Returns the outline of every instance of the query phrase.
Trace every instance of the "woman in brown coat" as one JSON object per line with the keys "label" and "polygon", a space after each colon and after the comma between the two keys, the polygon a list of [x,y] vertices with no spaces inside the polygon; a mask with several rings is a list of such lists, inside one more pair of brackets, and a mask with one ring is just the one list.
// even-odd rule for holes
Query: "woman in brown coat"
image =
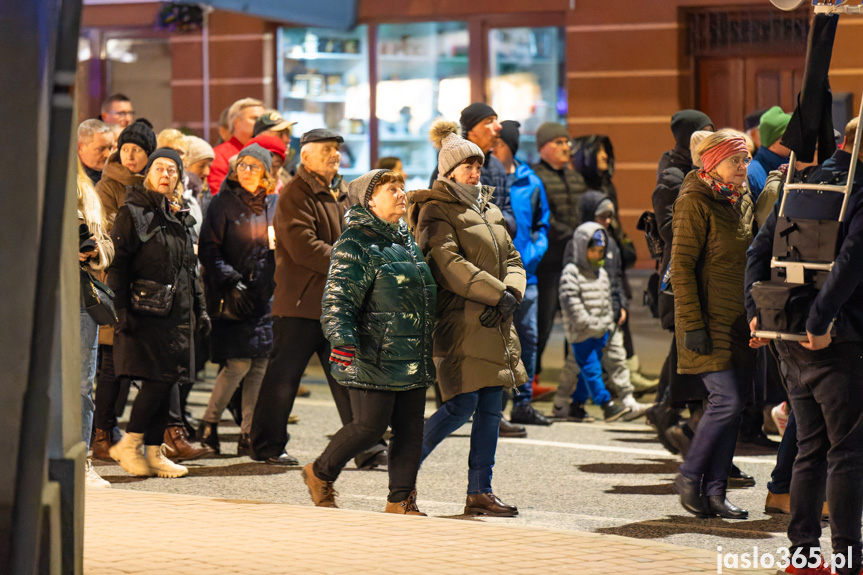
{"label": "woman in brown coat", "polygon": [[748,518],[748,512],[730,503],[726,497],[727,481],[746,397],[747,373],[754,360],[753,352],[748,348],[749,334],[744,307],[743,288],[747,249],[753,238],[753,204],[745,183],[750,156],[743,138],[731,130],[721,130],[704,139],[695,150],[701,155],[703,167],[686,175],[673,209],[673,237],[671,261],[671,281],[675,299],[675,330],[678,352],[678,373],[699,374],[708,390],[708,403],[674,485],[686,510],[700,517]]}
{"label": "woman in brown coat", "polygon": [[419,190],[411,194],[408,218],[438,286],[438,294],[434,338],[434,361],[444,404],[427,422],[424,431],[422,457],[426,458],[439,443],[473,417],[470,448],[468,486],[465,513],[507,517],[517,515],[517,507],[503,504],[491,491],[491,481],[500,420],[503,388],[521,385],[527,381],[527,375],[520,358],[520,347],[512,320],[526,287],[526,279],[521,260],[505,228],[502,212],[490,201],[494,188],[479,185],[480,170],[484,160],[483,151],[473,143],[460,137],[456,123],[439,120],[431,127],[432,140],[439,148],[439,177],[430,190]]}

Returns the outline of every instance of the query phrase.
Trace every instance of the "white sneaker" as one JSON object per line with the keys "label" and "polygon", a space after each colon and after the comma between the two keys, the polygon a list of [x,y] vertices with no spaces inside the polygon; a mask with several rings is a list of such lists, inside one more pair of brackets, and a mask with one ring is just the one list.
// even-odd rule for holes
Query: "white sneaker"
{"label": "white sneaker", "polygon": [[175,463],[166,457],[167,445],[163,444],[160,446],[146,446],[146,462],[149,467],[151,474],[164,478],[179,478],[188,475],[189,471],[186,467]]}
{"label": "white sneaker", "polygon": [[85,486],[93,488],[111,488],[111,484],[107,481],[100,477],[93,467],[90,459],[86,459],[86,463]]}
{"label": "white sneaker", "polygon": [[786,402],[773,407],[771,411],[771,417],[779,432],[781,438],[784,434],[787,425],[789,415],[786,410]]}
{"label": "white sneaker", "polygon": [[645,415],[647,411],[652,405],[637,402],[633,398],[633,402],[627,403],[624,399],[623,403],[625,406],[630,407],[630,412],[621,417],[623,421],[631,421],[639,418]]}
{"label": "white sneaker", "polygon": [[142,454],[143,440],[143,433],[131,433],[127,432],[123,437],[120,442],[110,447],[109,453],[112,458],[117,461],[123,470],[133,475],[147,477],[154,476],[156,472],[153,472]]}

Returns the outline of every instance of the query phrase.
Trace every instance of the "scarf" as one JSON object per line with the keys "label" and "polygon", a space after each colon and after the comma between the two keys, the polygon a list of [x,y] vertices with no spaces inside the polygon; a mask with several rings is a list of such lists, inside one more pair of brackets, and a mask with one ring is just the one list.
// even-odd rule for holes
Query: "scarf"
{"label": "scarf", "polygon": [[439,179],[447,183],[454,192],[458,200],[480,213],[482,185],[476,185],[463,184],[447,178],[441,177]]}
{"label": "scarf", "polygon": [[264,212],[266,193],[252,194],[240,186],[237,186],[237,193],[242,201],[250,207],[256,215],[260,215]]}
{"label": "scarf", "polygon": [[746,184],[739,186],[719,181],[703,170],[699,170],[698,175],[701,180],[711,188],[714,192],[718,193],[727,199],[733,206],[740,200],[741,196],[747,192]]}

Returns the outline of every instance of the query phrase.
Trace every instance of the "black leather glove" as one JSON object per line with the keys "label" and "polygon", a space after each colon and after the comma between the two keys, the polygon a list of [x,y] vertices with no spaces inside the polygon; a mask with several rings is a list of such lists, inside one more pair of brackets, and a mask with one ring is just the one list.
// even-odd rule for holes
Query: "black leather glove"
{"label": "black leather glove", "polygon": [[712,343],[706,330],[703,328],[697,330],[686,332],[684,338],[684,345],[687,350],[694,352],[700,355],[709,355],[712,351]]}
{"label": "black leather glove", "polygon": [[117,309],[116,313],[118,321],[114,328],[116,333],[129,333],[133,331],[134,327],[134,317],[129,313],[127,309],[123,308],[124,309]]}
{"label": "black leather glove", "polygon": [[515,296],[508,290],[506,290],[497,305],[497,307],[505,319],[512,317],[520,307],[520,304]]}
{"label": "black leather glove", "polygon": [[244,316],[251,316],[254,311],[254,306],[249,295],[247,286],[246,286],[240,281],[232,289],[229,296],[231,298],[234,309]]}
{"label": "black leather glove", "polygon": [[211,319],[210,318],[206,311],[201,311],[197,318],[197,329],[200,334],[204,337],[206,337],[210,334],[212,327]]}
{"label": "black leather glove", "polygon": [[482,326],[489,328],[495,328],[500,326],[504,319],[503,315],[497,306],[486,306],[485,310],[481,314],[479,319]]}

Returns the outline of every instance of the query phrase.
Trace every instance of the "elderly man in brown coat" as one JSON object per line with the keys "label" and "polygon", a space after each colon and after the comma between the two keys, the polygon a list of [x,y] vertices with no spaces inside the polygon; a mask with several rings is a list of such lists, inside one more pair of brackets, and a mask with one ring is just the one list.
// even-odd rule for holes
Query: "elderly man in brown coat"
{"label": "elderly man in brown coat", "polygon": [[[311,357],[316,353],[323,368],[343,424],[351,423],[352,413],[347,390],[336,382],[330,374],[330,344],[324,336],[321,325],[322,299],[331,257],[332,246],[341,235],[343,218],[347,207],[347,186],[338,174],[342,136],[325,129],[313,129],[301,137],[301,162],[297,174],[281,192],[273,222],[275,233],[276,286],[273,303],[273,346],[267,370],[261,385],[250,434],[252,459],[270,464],[292,466],[298,465],[298,460],[287,453],[285,448],[289,438],[286,429],[303,373]],[[358,467],[382,464],[386,462],[385,444],[381,443],[354,459]]]}

